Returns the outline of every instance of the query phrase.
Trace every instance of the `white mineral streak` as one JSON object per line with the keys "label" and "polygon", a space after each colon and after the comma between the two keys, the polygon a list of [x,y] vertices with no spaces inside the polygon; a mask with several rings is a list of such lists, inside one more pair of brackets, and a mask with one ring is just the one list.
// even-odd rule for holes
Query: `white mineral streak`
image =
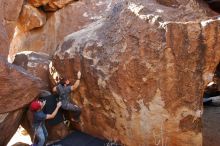
{"label": "white mineral streak", "polygon": [[2,123],[8,115],[8,113],[3,113],[5,114],[0,114],[0,123]]}
{"label": "white mineral streak", "polygon": [[55,55],[59,56],[60,59],[64,59],[64,54],[67,53],[69,54],[69,58],[74,58],[75,54],[80,51],[80,44],[85,44],[86,41],[87,43],[87,47],[90,46],[91,46],[96,42],[94,41],[98,40],[98,35],[97,37],[96,32],[98,32],[98,29],[102,27],[104,24],[105,19],[101,19],[89,25],[86,28],[79,31],[71,34],[64,38],[64,42],[60,44],[62,44],[66,41],[69,41],[73,39],[71,38],[74,38],[74,42],[73,42],[71,47],[70,48],[66,48],[65,52],[62,52],[61,47],[63,45],[60,45],[58,49],[55,53]]}
{"label": "white mineral streak", "polygon": [[[159,21],[160,16],[155,14],[151,14],[143,15],[138,13],[145,7],[142,5],[138,5],[134,3],[131,2],[130,4],[129,2],[128,9],[132,12],[138,17],[142,20],[148,21],[153,24],[157,22],[158,22],[160,27],[165,28],[165,27],[168,22],[163,22]],[[159,9],[155,12],[161,13],[164,11]]]}

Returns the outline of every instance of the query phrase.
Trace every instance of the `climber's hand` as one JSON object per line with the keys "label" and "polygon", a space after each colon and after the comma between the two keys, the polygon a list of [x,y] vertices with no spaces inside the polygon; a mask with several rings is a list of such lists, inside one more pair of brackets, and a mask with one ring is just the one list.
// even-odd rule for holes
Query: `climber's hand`
{"label": "climber's hand", "polygon": [[62,103],[60,101],[57,103],[57,107],[61,107]]}
{"label": "climber's hand", "polygon": [[82,72],[78,71],[77,76],[78,79],[82,78],[81,77],[81,73]]}

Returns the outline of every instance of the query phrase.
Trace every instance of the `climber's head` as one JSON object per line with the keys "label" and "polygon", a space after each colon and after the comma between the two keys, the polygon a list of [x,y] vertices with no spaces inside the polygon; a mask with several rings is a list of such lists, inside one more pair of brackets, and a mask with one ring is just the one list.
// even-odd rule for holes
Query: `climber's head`
{"label": "climber's head", "polygon": [[63,77],[61,78],[59,83],[64,86],[65,85],[69,85],[70,83],[70,81],[65,77]]}
{"label": "climber's head", "polygon": [[30,109],[33,111],[37,111],[41,110],[44,106],[45,105],[45,101],[41,101],[37,100],[35,101],[33,101],[30,106]]}

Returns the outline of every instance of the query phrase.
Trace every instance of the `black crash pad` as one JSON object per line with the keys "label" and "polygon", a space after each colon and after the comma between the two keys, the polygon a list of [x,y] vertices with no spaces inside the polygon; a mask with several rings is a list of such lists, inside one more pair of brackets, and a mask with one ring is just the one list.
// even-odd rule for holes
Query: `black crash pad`
{"label": "black crash pad", "polygon": [[[57,145],[62,146],[107,146],[108,142],[109,141],[99,139],[95,137],[89,135],[78,131],[74,131],[62,140],[55,143],[48,145],[51,146],[59,146]],[[118,145],[111,145],[114,146],[120,146]]]}

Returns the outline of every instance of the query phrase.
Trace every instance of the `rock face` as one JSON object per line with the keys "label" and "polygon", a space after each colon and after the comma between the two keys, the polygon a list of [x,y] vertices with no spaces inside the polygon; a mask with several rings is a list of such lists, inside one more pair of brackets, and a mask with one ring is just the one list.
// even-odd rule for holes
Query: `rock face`
{"label": "rock face", "polygon": [[17,22],[18,17],[22,8],[23,0],[1,0],[0,3],[0,81],[1,79],[0,86],[0,127],[1,132],[0,137],[0,145],[7,145],[7,144],[17,129],[20,124],[23,113],[23,109],[21,109],[37,96],[39,88],[43,87],[44,85],[40,80],[35,78],[29,74],[24,70],[16,66],[9,64],[5,59],[8,55],[10,42],[14,34],[14,30]]}
{"label": "rock face", "polygon": [[38,78],[36,78],[29,74],[23,69],[17,66],[13,65],[9,63],[4,59],[0,57],[0,81],[1,79],[0,86],[0,91],[1,89],[0,96],[0,113],[4,113],[12,111],[23,107],[28,104],[35,98],[36,98],[39,93],[39,89],[44,87],[45,89],[45,83],[44,83]]}
{"label": "rock face", "polygon": [[78,70],[82,70],[82,79],[79,91],[71,96],[77,103],[83,107],[82,117],[81,130],[94,135],[118,141],[128,146],[157,145],[184,146],[189,145],[202,146],[201,121],[202,104],[201,100],[204,88],[208,82],[212,80],[214,70],[220,60],[220,43],[219,26],[220,20],[208,18],[214,14],[209,10],[207,5],[201,4],[195,1],[178,1],[179,7],[168,7],[153,1],[148,2],[139,0],[138,3],[134,0],[127,3],[118,3],[112,10],[108,17],[99,20],[83,29],[68,36],[64,40],[58,47],[53,60],[53,63],[58,72],[70,78],[72,82],[76,80],[76,74]]}
{"label": "rock face", "polygon": [[46,6],[48,8],[52,8],[50,9],[57,10],[58,8],[62,8],[69,3],[73,1],[76,1],[74,0],[28,0],[28,4],[29,3],[35,7]]}
{"label": "rock face", "polygon": [[51,62],[49,57],[48,55],[44,53],[40,53],[28,51],[24,51],[16,54],[14,59],[13,64],[23,67],[26,71],[39,78],[46,83],[47,83],[47,85],[46,89],[50,89],[49,84],[49,63]]}
{"label": "rock face", "polygon": [[29,3],[34,6],[37,7],[39,7],[43,5],[45,5],[51,0],[27,0],[28,2]]}
{"label": "rock face", "polygon": [[81,0],[83,1],[78,1],[70,4],[68,5],[63,9],[61,9],[50,15],[45,25],[41,28],[36,30],[25,32],[23,32],[18,29],[16,29],[16,33],[12,42],[10,46],[10,56],[11,56],[21,51],[27,51],[43,52],[51,55],[54,53],[57,46],[60,41],[62,41],[65,36],[71,33],[79,30],[92,22],[93,22],[103,17],[105,13],[109,10],[109,6],[112,2],[108,0]]}
{"label": "rock face", "polygon": [[2,132],[0,136],[0,145],[2,146],[6,146],[8,142],[9,142],[11,138],[14,134],[18,128],[20,124],[20,120],[21,120],[23,114],[23,110],[21,109],[8,113],[2,114],[0,114],[0,129]]}
{"label": "rock face", "polygon": [[18,26],[20,30],[26,31],[34,29],[34,28],[38,28],[42,26],[46,23],[46,14],[42,11],[28,4],[24,5],[18,20]]}
{"label": "rock face", "polygon": [[7,34],[4,26],[0,23],[0,39],[1,43],[0,44],[1,56],[2,56],[6,57],[9,51],[9,47],[8,49],[9,45],[9,38]]}
{"label": "rock face", "polygon": [[69,133],[70,132],[68,127],[62,122],[56,125],[51,127],[52,126],[47,126],[48,132],[48,139],[52,141],[65,138]]}
{"label": "rock face", "polygon": [[33,129],[31,125],[32,125],[33,119],[33,115],[32,111],[28,108],[27,110],[26,108],[26,111],[23,116],[22,120],[20,121],[20,125],[25,129],[30,136],[33,142],[34,129],[33,131]]}
{"label": "rock face", "polygon": [[43,8],[47,11],[55,11],[66,6],[68,4],[74,1],[75,0],[52,0]]}
{"label": "rock face", "polygon": [[14,29],[16,24],[17,19],[21,10],[23,2],[23,0],[1,0],[0,3],[0,43],[0,55],[6,57],[7,57],[9,50],[9,44],[12,38],[14,33]]}

